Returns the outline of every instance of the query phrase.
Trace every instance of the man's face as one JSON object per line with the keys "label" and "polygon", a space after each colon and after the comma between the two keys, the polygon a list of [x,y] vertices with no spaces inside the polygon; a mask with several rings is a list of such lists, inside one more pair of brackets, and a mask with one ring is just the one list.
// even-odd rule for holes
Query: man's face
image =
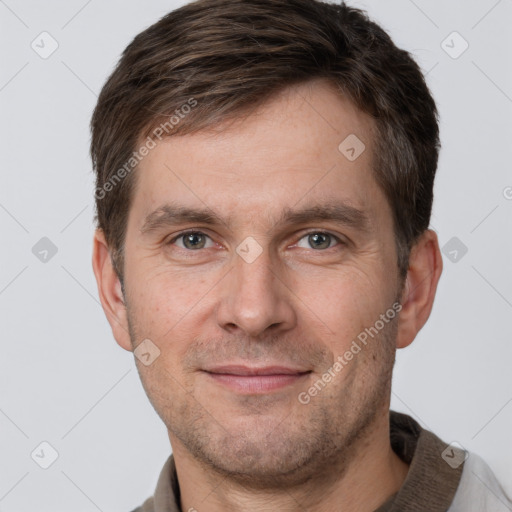
{"label": "man's face", "polygon": [[[397,321],[378,322],[400,295],[391,209],[372,176],[373,121],[320,81],[287,90],[253,114],[221,131],[170,137],[159,143],[139,165],[136,190],[129,217],[125,249],[125,290],[132,348],[148,338],[161,352],[148,367],[137,360],[138,370],[150,400],[167,427],[174,452],[185,453],[215,469],[268,486],[284,478],[301,480],[342,453],[348,458],[350,445],[370,427],[377,414],[387,413]],[[367,147],[354,161],[351,149],[338,145],[353,133]],[[207,212],[211,218],[163,215],[165,204],[174,211],[180,208]],[[350,349],[355,339],[361,349],[340,367],[333,364]],[[331,381],[309,391],[330,368]],[[361,332],[367,332],[367,344],[357,341]]]}

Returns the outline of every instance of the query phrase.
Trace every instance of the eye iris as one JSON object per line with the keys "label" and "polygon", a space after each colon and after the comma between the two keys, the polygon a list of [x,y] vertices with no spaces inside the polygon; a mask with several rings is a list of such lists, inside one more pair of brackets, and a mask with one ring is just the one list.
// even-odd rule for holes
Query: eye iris
{"label": "eye iris", "polygon": [[316,234],[311,234],[308,239],[311,246],[315,248],[321,248],[319,249],[328,248],[330,244],[330,235],[322,233],[314,233]]}
{"label": "eye iris", "polygon": [[185,247],[193,249],[200,248],[204,247],[205,240],[203,235],[199,233],[189,233],[185,235],[183,235],[183,239]]}

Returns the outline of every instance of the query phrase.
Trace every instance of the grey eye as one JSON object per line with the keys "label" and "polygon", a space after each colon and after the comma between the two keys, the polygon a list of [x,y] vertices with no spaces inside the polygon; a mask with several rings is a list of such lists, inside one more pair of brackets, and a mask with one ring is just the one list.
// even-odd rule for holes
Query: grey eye
{"label": "grey eye", "polygon": [[[332,242],[336,242],[336,237],[328,233],[320,232],[314,232],[308,234],[301,238],[301,239],[297,245],[300,247],[307,248],[319,249],[320,250],[330,248]],[[301,240],[306,240],[307,246],[301,245]]]}
{"label": "grey eye", "polygon": [[203,233],[199,232],[187,232],[189,233],[184,233],[178,236],[175,240],[175,243],[182,242],[182,245],[178,244],[179,247],[186,249],[192,250],[201,249],[205,248],[209,237]]}

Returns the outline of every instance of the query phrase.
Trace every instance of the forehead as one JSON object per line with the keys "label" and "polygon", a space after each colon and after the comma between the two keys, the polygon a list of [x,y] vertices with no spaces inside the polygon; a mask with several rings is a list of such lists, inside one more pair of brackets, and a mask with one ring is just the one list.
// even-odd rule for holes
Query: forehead
{"label": "forehead", "polygon": [[309,205],[320,204],[327,195],[331,198],[338,197],[348,204],[361,208],[377,207],[382,198],[371,171],[375,127],[371,118],[334,90],[333,86],[321,80],[288,88],[278,94],[247,116],[242,116],[234,121],[223,122],[207,130],[185,135],[167,137],[159,142],[140,163],[137,171],[137,184],[130,216],[134,216],[139,228],[150,213],[170,201],[192,207],[208,207],[223,215],[253,215],[258,211],[263,218],[282,215],[282,211],[303,202]]}

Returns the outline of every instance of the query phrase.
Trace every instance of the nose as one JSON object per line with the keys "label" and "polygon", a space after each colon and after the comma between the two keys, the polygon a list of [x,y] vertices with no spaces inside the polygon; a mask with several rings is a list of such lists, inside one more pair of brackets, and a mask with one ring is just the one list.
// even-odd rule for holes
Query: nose
{"label": "nose", "polygon": [[247,336],[256,337],[264,334],[267,330],[273,334],[293,328],[296,323],[296,313],[293,306],[293,293],[279,274],[278,265],[273,265],[268,255],[268,251],[264,250],[255,260],[249,263],[236,254],[233,267],[222,282],[222,296],[217,309],[217,322],[220,327],[232,333],[238,329],[244,332]]}

